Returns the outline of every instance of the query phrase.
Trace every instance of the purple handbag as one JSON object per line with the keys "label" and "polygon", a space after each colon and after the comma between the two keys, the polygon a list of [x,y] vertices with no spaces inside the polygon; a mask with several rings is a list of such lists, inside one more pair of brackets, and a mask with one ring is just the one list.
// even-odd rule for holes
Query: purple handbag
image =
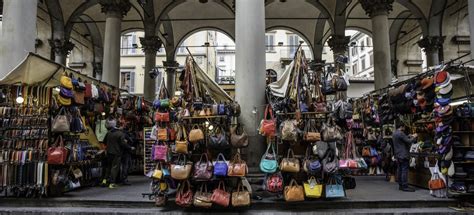
{"label": "purple handbag", "polygon": [[60,87],[60,92],[61,96],[68,98],[74,98],[74,96],[72,90],[67,89],[63,87]]}
{"label": "purple handbag", "polygon": [[168,146],[164,144],[162,145],[157,145],[159,144],[155,145],[154,144],[153,152],[153,156],[152,156],[154,160],[161,160],[166,161],[167,159],[168,150]]}
{"label": "purple handbag", "polygon": [[227,176],[228,166],[224,156],[221,152],[218,156],[216,162],[214,166],[214,175],[217,176],[223,176],[223,177]]}
{"label": "purple handbag", "polygon": [[198,180],[202,180],[206,181],[211,179],[213,175],[213,166],[211,161],[210,163],[206,153],[203,153],[201,156],[199,161],[194,164],[194,168],[193,179]]}

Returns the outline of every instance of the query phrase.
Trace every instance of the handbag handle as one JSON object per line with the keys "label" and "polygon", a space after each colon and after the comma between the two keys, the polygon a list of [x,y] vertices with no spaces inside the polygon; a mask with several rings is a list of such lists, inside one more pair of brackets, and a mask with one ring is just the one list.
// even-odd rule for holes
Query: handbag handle
{"label": "handbag handle", "polygon": [[219,153],[216,161],[219,162],[219,161],[226,162],[224,155],[221,153]]}
{"label": "handbag handle", "polygon": [[265,155],[268,155],[269,153],[270,147],[272,150],[272,154],[275,155],[275,159],[276,159],[276,155],[273,145],[273,143],[271,143],[267,145],[267,149],[265,153]]}
{"label": "handbag handle", "polygon": [[295,179],[293,178],[290,183],[289,185],[290,187],[297,186],[298,186],[298,185]]}
{"label": "handbag handle", "polygon": [[[186,156],[184,154],[180,154],[178,155],[177,164],[179,164],[186,165],[187,161],[186,160]],[[181,164],[180,160],[181,162],[180,158],[183,157],[183,161]]]}
{"label": "handbag handle", "polygon": [[241,180],[238,184],[237,189],[238,194],[239,192],[248,191],[246,187],[242,185],[244,184],[242,182]]}
{"label": "handbag handle", "polygon": [[308,180],[308,183],[311,184],[312,184],[313,181],[315,183],[313,184],[318,184],[318,182],[314,176],[310,176]]}
{"label": "handbag handle", "polygon": [[59,135],[58,139],[56,141],[56,146],[59,147],[64,147],[63,139],[62,135]]}
{"label": "handbag handle", "polygon": [[201,164],[203,160],[203,156],[206,160],[206,165],[207,167],[209,163],[209,159],[207,153],[202,153],[200,157],[199,163],[200,162]]}
{"label": "handbag handle", "polygon": [[200,192],[203,193],[203,192],[207,193],[208,192],[207,183],[202,183],[200,187]]}
{"label": "handbag handle", "polygon": [[221,180],[218,185],[218,189],[220,189],[224,191],[225,192],[226,191],[224,182],[225,181]]}
{"label": "handbag handle", "polygon": [[264,115],[265,119],[267,119],[268,115],[269,113],[270,115],[270,119],[272,119],[273,121],[274,118],[272,109],[270,104],[269,103],[266,107]]}
{"label": "handbag handle", "polygon": [[190,190],[191,188],[191,186],[189,180],[185,180],[187,181],[184,181],[181,185],[179,189],[179,192],[182,193],[184,192],[184,188],[186,187],[187,184],[187,190]]}
{"label": "handbag handle", "polygon": [[242,163],[241,156],[239,152],[237,152],[234,156],[232,160],[234,163]]}
{"label": "handbag handle", "polygon": [[[290,149],[292,148],[288,149],[287,154],[287,158],[292,158],[294,158],[294,154],[292,149]],[[290,157],[290,153],[291,153],[291,157]]]}
{"label": "handbag handle", "polygon": [[161,162],[158,162],[155,167],[155,170],[162,170],[162,167]]}

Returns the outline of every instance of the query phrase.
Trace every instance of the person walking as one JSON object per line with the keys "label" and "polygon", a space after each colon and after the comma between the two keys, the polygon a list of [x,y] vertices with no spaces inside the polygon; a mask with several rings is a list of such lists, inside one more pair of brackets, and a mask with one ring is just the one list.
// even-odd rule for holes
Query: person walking
{"label": "person walking", "polygon": [[417,135],[415,134],[410,137],[406,135],[405,130],[405,126],[402,122],[398,121],[396,124],[397,130],[393,133],[392,138],[394,149],[394,155],[397,160],[397,165],[398,169],[397,170],[398,176],[399,190],[406,192],[413,192],[416,191],[408,186],[408,179],[409,161],[410,157],[409,150],[411,146],[416,140]]}
{"label": "person walking", "polygon": [[134,144],[132,136],[129,127],[126,123],[123,129],[127,143],[130,147],[125,149],[123,152],[121,168],[121,184],[124,185],[131,185],[129,181],[128,180],[128,175],[131,164],[132,150],[134,150]]}

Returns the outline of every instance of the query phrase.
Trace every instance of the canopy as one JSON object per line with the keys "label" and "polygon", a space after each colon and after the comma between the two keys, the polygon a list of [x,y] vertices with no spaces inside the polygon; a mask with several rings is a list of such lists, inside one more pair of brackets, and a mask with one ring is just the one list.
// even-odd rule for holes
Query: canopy
{"label": "canopy", "polygon": [[268,87],[269,90],[272,95],[274,96],[283,98],[286,97],[287,91],[288,93],[288,88],[291,77],[291,74],[293,70],[294,64],[294,59],[285,70],[284,72],[277,81],[269,84]]}
{"label": "canopy", "polygon": [[196,81],[199,86],[200,89],[204,89],[217,101],[223,102],[226,101],[233,101],[233,100],[213,79],[209,77],[209,75],[200,68],[194,60],[193,61],[195,71],[195,75]]}

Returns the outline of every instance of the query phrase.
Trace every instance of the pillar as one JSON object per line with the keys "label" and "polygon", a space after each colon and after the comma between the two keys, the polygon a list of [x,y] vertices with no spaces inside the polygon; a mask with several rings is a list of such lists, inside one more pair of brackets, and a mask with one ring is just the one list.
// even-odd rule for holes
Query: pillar
{"label": "pillar", "polygon": [[468,12],[470,35],[470,41],[471,59],[474,59],[474,2],[472,1],[468,1]]}
{"label": "pillar", "polygon": [[179,65],[177,61],[171,60],[167,60],[169,61],[163,61],[163,65],[166,69],[166,86],[171,96],[174,96],[174,92],[176,91],[176,72]]}
{"label": "pillar", "polygon": [[340,35],[332,35],[330,39],[328,40],[328,44],[332,51],[333,51],[334,59],[335,63],[339,63],[339,66],[342,66],[342,70],[345,71],[345,62],[337,62],[337,56],[343,55],[342,56],[346,57],[346,51],[348,47],[348,43],[350,42],[350,36]]}
{"label": "pillar", "polygon": [[99,3],[101,4],[102,12],[106,14],[105,32],[104,39],[104,45],[103,68],[102,80],[110,84],[119,87],[120,65],[120,49],[121,27],[121,23],[122,19],[127,13],[130,10],[131,6],[130,2],[127,0],[100,0]]}
{"label": "pillar", "polygon": [[389,31],[388,14],[392,9],[392,5],[395,0],[359,0],[363,8],[371,19],[372,25],[373,42],[374,70],[374,75],[375,89],[379,89],[387,86],[391,83],[392,79],[391,65],[390,48]]}
{"label": "pillar", "polygon": [[423,36],[423,38],[417,42],[420,48],[422,48],[425,53],[427,61],[427,65],[428,67],[435,66],[439,64],[439,51],[443,44],[445,37],[443,36]]}
{"label": "pillar", "polygon": [[50,47],[51,45],[51,50],[53,51],[55,59],[54,59],[56,63],[63,64],[61,65],[66,65],[66,59],[68,54],[69,56],[70,51],[74,48],[74,44],[69,41],[67,41],[63,39],[51,39],[49,40],[48,40]]}
{"label": "pillar", "polygon": [[3,0],[3,12],[2,25],[0,37],[0,80],[10,71],[14,68],[27,56],[28,52],[35,52],[35,41],[37,37],[36,23],[37,19],[37,12],[38,4],[37,0]]}
{"label": "pillar", "polygon": [[258,167],[259,160],[264,152],[264,144],[263,139],[257,131],[261,118],[262,120],[265,101],[265,20],[265,15],[264,0],[236,0],[235,3],[236,16],[235,20],[236,46],[236,100],[241,105],[241,111],[240,122],[244,125],[249,137],[249,146],[246,151],[247,161],[249,164],[251,172],[259,172]]}
{"label": "pillar", "polygon": [[149,101],[153,101],[155,99],[156,89],[156,84],[155,79],[153,79],[149,76],[149,72],[156,66],[156,54],[161,47],[162,41],[156,36],[147,36],[143,37],[140,37],[140,41],[142,48],[145,53],[145,63],[144,86],[144,98]]}

